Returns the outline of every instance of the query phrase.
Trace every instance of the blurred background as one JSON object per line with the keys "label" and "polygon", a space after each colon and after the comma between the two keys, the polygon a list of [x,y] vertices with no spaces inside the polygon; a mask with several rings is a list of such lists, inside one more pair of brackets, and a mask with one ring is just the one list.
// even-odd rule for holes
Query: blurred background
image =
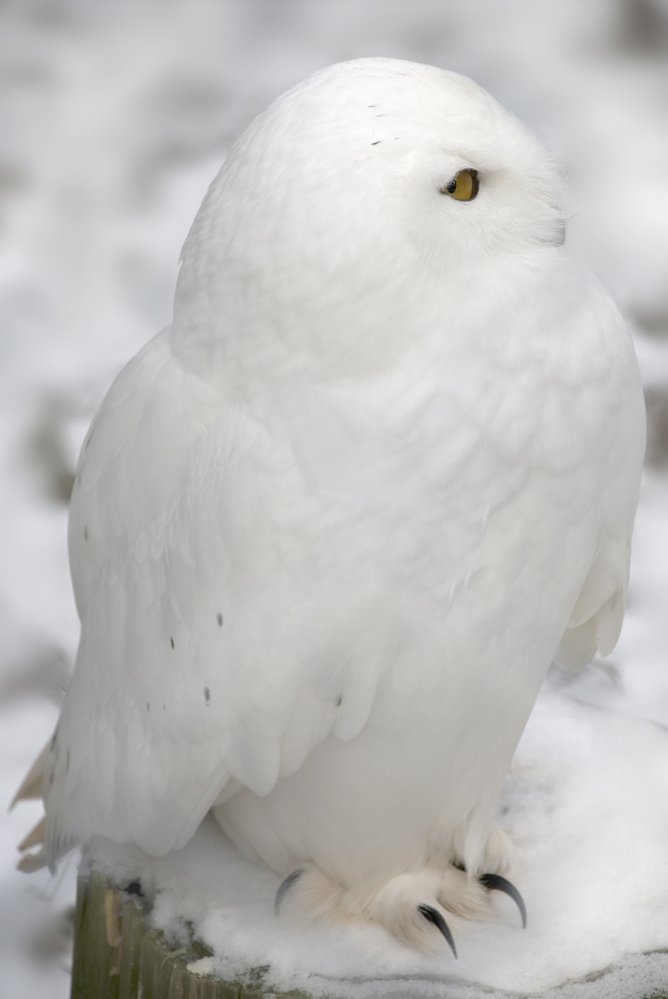
{"label": "blurred background", "polygon": [[[65,539],[67,502],[78,451],[86,426],[117,369],[169,319],[179,250],[195,210],[231,142],[256,112],[292,83],[326,63],[367,55],[389,55],[433,63],[471,75],[529,123],[562,162],[572,190],[572,220],[595,268],[614,293],[636,337],[648,399],[650,435],[627,623],[612,671],[592,670],[577,689],[612,702],[622,687],[633,710],[668,724],[667,632],[668,480],[668,0],[300,0],[0,0],[0,811],[9,802],[20,779],[52,728],[76,647],[77,622],[70,590]],[[75,859],[62,866],[57,877],[20,875],[13,870],[16,843],[38,818],[38,806],[22,806],[0,823],[0,998],[29,995],[58,999],[67,997]]]}

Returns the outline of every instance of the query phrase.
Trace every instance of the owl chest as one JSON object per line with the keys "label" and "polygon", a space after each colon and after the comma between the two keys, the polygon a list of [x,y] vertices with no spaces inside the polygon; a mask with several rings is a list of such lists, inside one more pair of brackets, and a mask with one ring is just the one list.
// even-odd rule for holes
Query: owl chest
{"label": "owl chest", "polygon": [[310,549],[321,556],[323,572],[338,566],[350,579],[370,565],[383,577],[428,594],[440,605],[474,576],[497,564],[531,563],[539,547],[542,561],[557,557],[563,534],[579,527],[596,491],[599,473],[596,409],[596,400],[528,372],[505,371],[492,364],[478,365],[453,377],[428,372],[400,384],[368,391],[366,398],[341,397],[319,406],[319,416],[295,424],[290,436],[296,496],[283,510],[292,531],[310,539]]}

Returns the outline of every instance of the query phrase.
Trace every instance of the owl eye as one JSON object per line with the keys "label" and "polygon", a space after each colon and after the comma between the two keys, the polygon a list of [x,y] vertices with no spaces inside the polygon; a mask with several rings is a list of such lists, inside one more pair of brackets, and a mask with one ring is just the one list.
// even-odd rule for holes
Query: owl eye
{"label": "owl eye", "polygon": [[446,185],[440,188],[440,192],[448,195],[454,199],[460,201],[471,201],[477,196],[479,188],[478,170],[468,168],[459,171],[451,181]]}

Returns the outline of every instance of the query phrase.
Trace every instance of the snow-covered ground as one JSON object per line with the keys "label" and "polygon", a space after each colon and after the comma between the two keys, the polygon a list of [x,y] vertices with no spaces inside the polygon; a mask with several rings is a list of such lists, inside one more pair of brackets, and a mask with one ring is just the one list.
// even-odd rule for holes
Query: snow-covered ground
{"label": "snow-covered ground", "polygon": [[[668,984],[668,468],[668,8],[667,0],[493,0],[367,0],[116,0],[5,0],[0,15],[0,802],[6,802],[51,729],[78,637],[67,571],[65,498],[86,424],[116,369],[168,319],[180,245],[196,208],[231,139],[270,98],[315,68],[340,59],[379,53],[431,62],[472,75],[530,123],[561,159],[572,182],[574,218],[596,268],[617,297],[635,331],[650,404],[651,442],[637,529],[628,620],[612,661],[572,678],[553,673],[525,735],[504,795],[502,820],[517,842],[531,923],[524,934],[502,904],[499,924],[456,927],[461,956],[455,967],[448,955],[428,964],[385,944],[374,932],[325,940],[312,930],[297,949],[268,915],[273,877],[237,866],[198,895],[192,889],[218,843],[215,831],[205,828],[180,870],[166,862],[156,874],[167,889],[159,906],[165,923],[173,919],[176,897],[183,915],[196,916],[209,943],[225,942],[232,966],[244,955],[273,965],[275,981],[285,983],[288,968],[311,969],[325,982],[331,975],[419,977],[428,993],[430,977],[453,974],[472,985],[448,988],[448,995],[475,996],[484,988],[538,993],[570,980],[560,997],[641,996]],[[29,995],[60,999],[68,994],[67,908],[73,900],[75,860],[63,865],[56,879],[14,873],[14,846],[38,816],[38,807],[23,805],[0,823],[0,999]],[[408,995],[405,978],[379,986],[379,995]]]}

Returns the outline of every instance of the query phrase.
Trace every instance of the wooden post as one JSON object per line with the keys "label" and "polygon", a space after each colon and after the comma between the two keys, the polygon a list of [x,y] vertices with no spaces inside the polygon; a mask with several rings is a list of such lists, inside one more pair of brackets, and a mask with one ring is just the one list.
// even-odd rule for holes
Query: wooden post
{"label": "wooden post", "polygon": [[305,993],[298,991],[283,993],[262,990],[263,968],[249,971],[246,981],[226,981],[196,974],[188,970],[188,964],[210,953],[196,941],[176,950],[170,947],[163,934],[151,928],[147,921],[148,909],[144,899],[128,894],[99,875],[94,874],[78,880],[71,998],[76,999],[266,999],[267,994],[278,999],[310,999]]}

